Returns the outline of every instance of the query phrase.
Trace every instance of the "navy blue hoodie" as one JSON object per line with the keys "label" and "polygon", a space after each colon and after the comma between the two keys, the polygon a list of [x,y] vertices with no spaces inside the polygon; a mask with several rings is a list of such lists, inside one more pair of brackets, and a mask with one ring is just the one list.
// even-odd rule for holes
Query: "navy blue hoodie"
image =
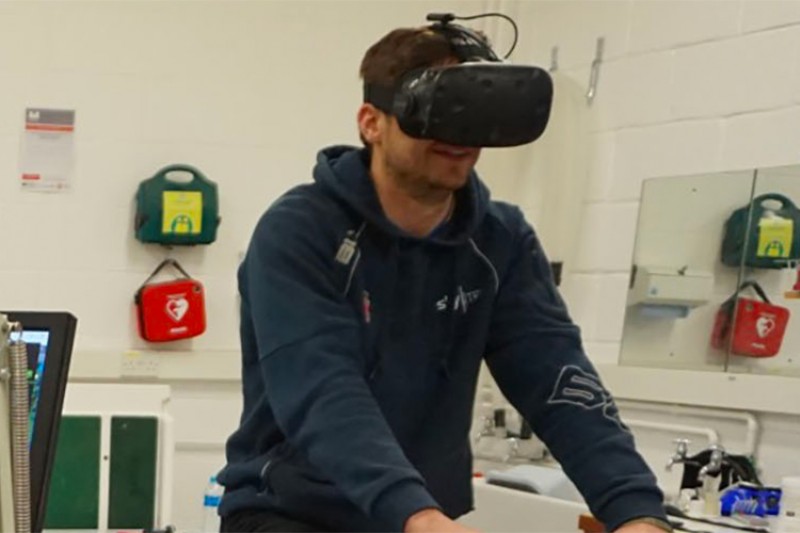
{"label": "navy blue hoodie", "polygon": [[240,427],[227,442],[227,464],[218,477],[226,489],[219,512],[224,516],[241,509],[274,509],[329,530],[356,531],[402,530],[405,520],[416,511],[435,506],[454,519],[473,509],[469,432],[479,366],[484,359],[507,399],[524,415],[586,499],[593,513],[612,529],[635,517],[663,517],[662,494],[582,348],[580,337],[552,281],[549,264],[534,233],[515,206],[489,200],[489,192],[474,173],[457,197],[455,212],[446,227],[421,240],[404,233],[384,216],[369,175],[368,153],[351,147],[331,147],[319,153],[313,183],[296,187],[275,202],[260,219],[239,273],[244,404]]}

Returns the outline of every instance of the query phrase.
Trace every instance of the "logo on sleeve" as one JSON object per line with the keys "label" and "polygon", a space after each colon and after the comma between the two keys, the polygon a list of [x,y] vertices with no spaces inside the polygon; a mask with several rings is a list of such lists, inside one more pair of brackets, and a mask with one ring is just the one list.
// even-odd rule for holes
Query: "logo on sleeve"
{"label": "logo on sleeve", "polygon": [[618,409],[609,392],[605,389],[596,375],[590,373],[575,365],[566,365],[562,369],[553,391],[548,401],[549,405],[565,404],[570,405],[586,410],[600,410],[603,416],[617,424],[622,429],[629,432],[629,430],[621,420]]}

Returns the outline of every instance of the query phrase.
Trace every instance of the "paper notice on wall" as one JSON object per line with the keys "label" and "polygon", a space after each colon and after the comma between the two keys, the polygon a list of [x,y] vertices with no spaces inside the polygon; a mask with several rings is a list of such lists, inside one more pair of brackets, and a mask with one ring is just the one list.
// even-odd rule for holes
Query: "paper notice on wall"
{"label": "paper notice on wall", "polygon": [[73,177],[75,158],[74,142],[75,110],[62,110],[27,108],[25,114],[25,127],[21,144],[20,169],[21,186],[24,190],[54,192],[61,192],[69,190]]}

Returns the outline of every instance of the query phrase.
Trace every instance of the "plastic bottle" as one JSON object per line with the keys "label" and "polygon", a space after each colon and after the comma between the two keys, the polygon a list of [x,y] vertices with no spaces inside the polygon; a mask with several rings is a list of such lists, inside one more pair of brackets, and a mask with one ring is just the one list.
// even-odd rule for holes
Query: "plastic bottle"
{"label": "plastic bottle", "polygon": [[204,522],[203,531],[209,533],[218,533],[220,530],[220,519],[218,515],[218,508],[225,489],[217,483],[216,476],[211,476],[204,493],[203,503],[204,515]]}

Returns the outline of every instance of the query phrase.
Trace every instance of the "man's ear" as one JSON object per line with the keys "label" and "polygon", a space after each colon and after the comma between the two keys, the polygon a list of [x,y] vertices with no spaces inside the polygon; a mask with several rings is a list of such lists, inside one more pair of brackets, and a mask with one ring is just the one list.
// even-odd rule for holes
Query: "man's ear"
{"label": "man's ear", "polygon": [[364,103],[360,107],[357,114],[357,121],[361,138],[371,145],[379,142],[382,136],[382,123],[381,118],[382,112],[373,105],[368,103]]}

